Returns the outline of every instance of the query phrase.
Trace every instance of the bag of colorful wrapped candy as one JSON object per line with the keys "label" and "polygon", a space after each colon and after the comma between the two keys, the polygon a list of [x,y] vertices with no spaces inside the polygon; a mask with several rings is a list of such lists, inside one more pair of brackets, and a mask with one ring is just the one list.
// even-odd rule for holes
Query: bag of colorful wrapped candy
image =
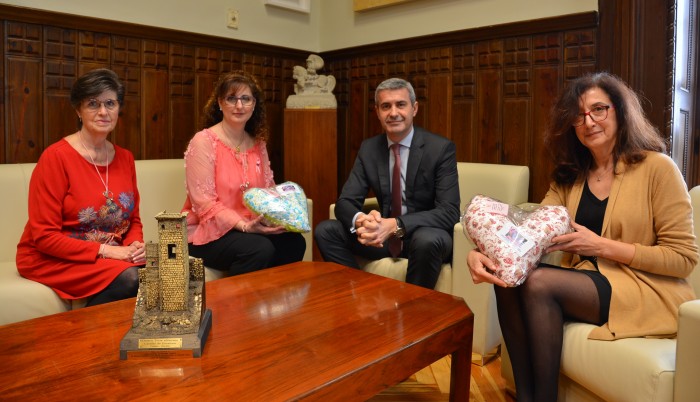
{"label": "bag of colorful wrapped candy", "polygon": [[245,191],[243,195],[244,204],[253,212],[259,215],[263,215],[265,220],[274,225],[284,226],[286,230],[293,232],[309,232],[310,228],[307,205],[307,200],[303,189],[297,184],[293,182],[286,182],[269,188],[251,188]]}

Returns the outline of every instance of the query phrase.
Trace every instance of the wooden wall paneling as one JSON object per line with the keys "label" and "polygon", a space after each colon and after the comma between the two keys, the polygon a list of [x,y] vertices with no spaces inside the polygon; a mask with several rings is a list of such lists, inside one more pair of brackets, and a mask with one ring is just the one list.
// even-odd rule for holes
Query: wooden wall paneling
{"label": "wooden wall paneling", "polygon": [[75,30],[50,27],[44,27],[44,60],[43,64],[44,112],[43,119],[45,144],[49,145],[58,141],[63,137],[77,130],[77,114],[70,103],[70,91],[77,75],[77,64],[76,60],[77,48],[77,34]]}
{"label": "wooden wall paneling", "polygon": [[[265,95],[267,112],[270,135],[268,141],[268,151],[278,182],[285,176],[285,153],[284,140],[285,136],[284,115],[284,108],[286,101],[287,90],[284,87],[285,77],[292,77],[292,69],[294,64],[301,64],[305,65],[305,60],[299,60],[298,63],[294,63],[289,59],[286,64],[284,59],[275,57],[265,57],[261,59],[260,67],[261,71],[259,76]],[[293,83],[288,86],[293,88]]]}
{"label": "wooden wall paneling", "polygon": [[347,106],[347,120],[348,120],[346,136],[339,137],[338,145],[344,149],[341,153],[343,157],[343,162],[339,166],[341,180],[344,184],[351,170],[363,139],[369,137],[369,123],[375,115],[373,108],[374,103],[369,101],[369,97],[368,84],[367,80],[353,80],[350,85],[350,92],[349,96],[353,101]]}
{"label": "wooden wall paneling", "polygon": [[168,153],[170,141],[169,122],[169,104],[168,77],[169,45],[166,41],[142,40],[141,93],[141,128],[140,126],[142,159],[155,159],[168,158],[172,155]]}
{"label": "wooden wall paneling", "polygon": [[532,114],[532,40],[530,36],[510,38],[504,40],[504,49],[503,58],[504,62],[503,83],[503,114],[502,163],[508,164],[527,165],[530,160],[530,154],[532,126],[531,118]]}
{"label": "wooden wall paneling", "polygon": [[161,159],[170,157],[170,144],[171,140],[169,130],[169,102],[167,86],[168,86],[168,75],[167,71],[150,68],[143,68],[142,72],[143,94],[141,101],[141,109],[143,113],[141,132],[142,136],[141,146],[143,150],[142,156],[146,159]]}
{"label": "wooden wall paneling", "polygon": [[477,92],[478,96],[477,115],[478,122],[476,135],[478,139],[478,161],[484,163],[501,163],[502,155],[502,143],[503,139],[502,134],[502,101],[501,86],[502,72],[498,69],[486,69],[480,70],[477,74]]}
{"label": "wooden wall paneling", "polygon": [[[0,118],[3,139],[0,143],[1,162],[9,162],[11,157],[21,162],[35,162],[45,147],[75,128],[74,114],[68,106],[69,81],[88,71],[100,67],[112,68],[126,84],[127,91],[119,122],[111,139],[117,144],[131,150],[137,159],[145,159],[182,156],[182,149],[201,123],[201,110],[214,82],[221,72],[244,68],[260,78],[265,89],[273,127],[279,127],[269,146],[273,167],[282,170],[282,108],[293,85],[285,79],[287,73],[286,66],[303,63],[308,52],[197,34],[112,21],[108,24],[99,19],[0,4],[3,63],[0,67],[2,112]],[[24,89],[41,93],[39,105],[24,110],[20,99]],[[37,149],[33,152],[22,150],[22,141]],[[40,79],[36,84],[21,77],[19,73]],[[20,143],[12,143],[12,133],[19,136]],[[10,107],[9,96],[19,99]],[[24,68],[23,63],[33,63],[35,67]],[[16,73],[10,78],[9,65]]]}
{"label": "wooden wall paneling", "polygon": [[[351,68],[349,60],[343,60],[334,62],[326,63],[327,72],[336,78],[336,87],[334,91],[338,107],[337,112],[338,125],[337,136],[337,146],[336,155],[338,163],[337,181],[338,185],[337,192],[339,195],[343,185],[347,178],[346,173],[349,169],[348,164],[353,162],[347,162],[348,157],[346,152],[347,146],[346,140],[349,136],[345,135],[341,136],[340,133],[350,133],[350,124],[357,119],[357,115],[350,116],[349,110],[353,106],[351,102],[350,80]],[[359,99],[364,100],[368,97],[363,93]]]}
{"label": "wooden wall paneling", "polygon": [[476,117],[476,53],[474,44],[470,43],[453,46],[452,74],[453,92],[452,121],[452,139],[457,149],[457,160],[462,161],[474,161],[478,160],[477,154]]}
{"label": "wooden wall paneling", "polygon": [[[422,115],[425,119],[425,123],[424,127],[430,131],[450,139],[453,137],[450,118],[452,111],[452,95],[451,74],[429,75],[427,85],[429,90],[429,94],[423,105],[429,105],[426,111],[424,107]],[[419,103],[419,112],[421,112],[421,108]]]}
{"label": "wooden wall paneling", "polygon": [[[203,110],[208,99],[211,94],[222,71],[222,65],[225,64],[222,50],[201,46],[197,46],[195,56],[195,72],[194,105],[193,115],[194,125],[194,132],[190,133],[190,138],[197,132],[204,128],[203,120],[204,118]],[[227,61],[226,65],[232,64]],[[226,52],[230,55],[232,52]],[[174,154],[179,157],[177,153]]]}
{"label": "wooden wall paneling", "polygon": [[111,35],[97,32],[81,31],[78,36],[78,60],[80,64],[79,76],[93,69],[102,67],[109,68],[111,63]]}
{"label": "wooden wall paneling", "polygon": [[41,44],[43,39],[41,27],[37,25],[12,22],[8,22],[5,26],[6,32],[6,41],[5,75],[7,96],[6,100],[7,128],[5,141],[6,145],[4,163],[13,163],[28,162],[36,160],[43,149],[45,142],[43,120],[39,117],[43,116],[43,85],[41,60],[43,48]]}
{"label": "wooden wall paneling", "polygon": [[646,1],[640,11],[637,23],[637,36],[643,45],[638,48],[637,62],[632,70],[635,75],[634,81],[638,91],[642,94],[645,111],[650,121],[664,134],[667,123],[670,119],[671,105],[663,102],[668,91],[666,86],[668,77],[674,75],[667,63],[668,54],[665,50],[669,39],[667,35],[669,25],[673,27],[674,19],[669,20],[669,3],[675,3],[675,1]]}
{"label": "wooden wall paneling", "polygon": [[143,159],[142,136],[141,128],[142,120],[141,110],[142,70],[142,40],[113,34],[112,39],[111,58],[112,62],[111,69],[118,75],[124,86],[125,92],[124,102],[120,107],[119,122],[114,131],[111,139],[114,143],[131,151],[136,159]]}
{"label": "wooden wall paneling", "polygon": [[278,103],[270,102],[266,106],[267,118],[269,134],[267,145],[268,152],[276,183],[282,182],[287,175],[285,169],[285,160],[290,156],[286,154],[285,143],[286,134],[284,124],[284,107]]}
{"label": "wooden wall paneling", "polygon": [[178,44],[170,44],[169,76],[170,110],[169,120],[171,140],[166,155],[178,155],[183,154],[189,141],[196,128],[194,111],[195,107],[195,47]]}
{"label": "wooden wall paneling", "polygon": [[42,71],[40,59],[30,58],[22,58],[11,56],[6,59],[8,94],[7,100],[8,130],[8,138],[6,138],[7,152],[5,159],[5,163],[15,163],[28,162],[37,160],[45,144],[45,139],[43,133],[43,120],[35,117],[43,115],[42,86]]}
{"label": "wooden wall paneling", "polygon": [[47,146],[56,142],[67,135],[77,131],[77,114],[70,102],[70,90],[76,75],[76,62],[53,60],[47,59],[43,64],[44,91],[43,96],[44,105],[43,110],[44,112],[42,121],[45,122],[43,136]]}
{"label": "wooden wall paneling", "polygon": [[668,61],[674,52],[673,29],[675,14],[675,0],[646,1],[642,0],[599,0],[600,27],[596,33],[599,43],[595,49],[597,53],[596,60],[598,69],[608,71],[621,77],[636,91],[642,95],[642,104],[649,119],[667,138],[670,134],[671,106],[672,102],[669,92],[672,87],[673,63]]}
{"label": "wooden wall paneling", "polygon": [[190,138],[197,132],[205,128],[204,123],[204,110],[206,103],[211,95],[214,88],[219,78],[219,74],[205,73],[196,73],[195,90],[194,113],[194,122],[195,126],[194,131],[190,134]]}
{"label": "wooden wall paneling", "polygon": [[532,144],[529,163],[531,179],[529,193],[529,202],[540,202],[548,190],[551,179],[551,172],[554,167],[551,157],[544,147],[544,135],[551,117],[551,110],[554,100],[561,90],[562,75],[561,68],[558,64],[540,64],[533,67],[533,105],[537,105],[533,109],[532,120],[533,124],[532,133]]}
{"label": "wooden wall paneling", "polygon": [[220,73],[229,72],[235,70],[242,69],[243,63],[243,53],[239,51],[233,50],[225,49],[221,50],[220,69]]}
{"label": "wooden wall paneling", "polygon": [[502,157],[502,143],[503,139],[502,132],[502,44],[501,40],[478,42],[477,48],[478,60],[477,83],[477,116],[478,122],[477,127],[478,161],[486,163],[501,163]]}
{"label": "wooden wall paneling", "polygon": [[451,62],[452,56],[451,51],[451,47],[442,47],[437,49],[432,49],[428,54],[427,95],[427,100],[430,105],[429,113],[423,115],[426,120],[426,128],[447,138],[452,139],[451,117],[452,109],[452,88],[451,71],[452,67]]}
{"label": "wooden wall paneling", "polygon": [[562,32],[555,32],[533,36],[533,68],[532,91],[533,103],[532,118],[532,146],[530,152],[530,170],[531,182],[528,199],[532,202],[540,202],[548,190],[551,179],[550,173],[554,167],[552,160],[544,145],[544,135],[551,117],[551,110],[553,102],[560,92],[562,87],[562,65],[564,58],[564,41]]}

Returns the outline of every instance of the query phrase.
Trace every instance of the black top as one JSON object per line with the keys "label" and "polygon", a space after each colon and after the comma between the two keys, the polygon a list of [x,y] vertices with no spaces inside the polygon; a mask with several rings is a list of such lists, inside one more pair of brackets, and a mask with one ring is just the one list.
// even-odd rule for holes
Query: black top
{"label": "black top", "polygon": [[[602,232],[602,226],[608,199],[600,200],[591,192],[586,181],[579,206],[575,218],[575,222],[586,227],[587,228],[600,236]],[[582,260],[589,260],[597,267],[596,257],[590,256],[581,256]]]}

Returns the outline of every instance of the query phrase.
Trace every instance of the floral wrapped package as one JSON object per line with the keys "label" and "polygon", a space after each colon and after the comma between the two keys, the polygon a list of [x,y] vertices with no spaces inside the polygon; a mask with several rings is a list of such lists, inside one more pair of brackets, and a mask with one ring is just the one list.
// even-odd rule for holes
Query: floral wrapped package
{"label": "floral wrapped package", "polygon": [[489,257],[498,267],[492,274],[504,281],[509,286],[518,286],[523,283],[531,271],[536,268],[544,252],[552,243],[552,238],[570,232],[570,218],[565,206],[540,206],[532,210],[525,210],[516,206],[506,204],[482,195],[476,195],[465,209],[462,220],[465,233],[485,255]]}
{"label": "floral wrapped package", "polygon": [[304,191],[298,184],[291,182],[285,182],[274,187],[266,188],[251,188],[245,191],[243,195],[244,204],[253,212],[259,215],[263,215],[265,220],[274,225],[284,226],[286,230],[294,232],[306,232],[310,231],[309,217],[307,206],[307,200]]}

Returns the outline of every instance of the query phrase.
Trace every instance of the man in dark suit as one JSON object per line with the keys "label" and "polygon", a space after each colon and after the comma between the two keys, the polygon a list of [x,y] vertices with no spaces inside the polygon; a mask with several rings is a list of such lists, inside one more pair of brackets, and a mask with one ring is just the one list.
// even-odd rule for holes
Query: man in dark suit
{"label": "man in dark suit", "polygon": [[[459,221],[459,194],[455,144],[447,139],[412,124],[418,109],[415,93],[410,83],[402,79],[392,78],[381,83],[375,90],[375,109],[385,133],[363,141],[349,177],[334,208],[337,220],[327,220],[320,223],[314,231],[315,238],[323,259],[359,269],[355,254],[371,261],[391,256],[408,258],[407,282],[432,289],[436,284],[442,263],[451,261],[453,225]],[[363,203],[370,190],[377,197],[381,211],[362,212]],[[400,177],[397,193],[392,197],[395,181],[392,177]],[[400,170],[394,171],[395,160],[399,161]]]}

